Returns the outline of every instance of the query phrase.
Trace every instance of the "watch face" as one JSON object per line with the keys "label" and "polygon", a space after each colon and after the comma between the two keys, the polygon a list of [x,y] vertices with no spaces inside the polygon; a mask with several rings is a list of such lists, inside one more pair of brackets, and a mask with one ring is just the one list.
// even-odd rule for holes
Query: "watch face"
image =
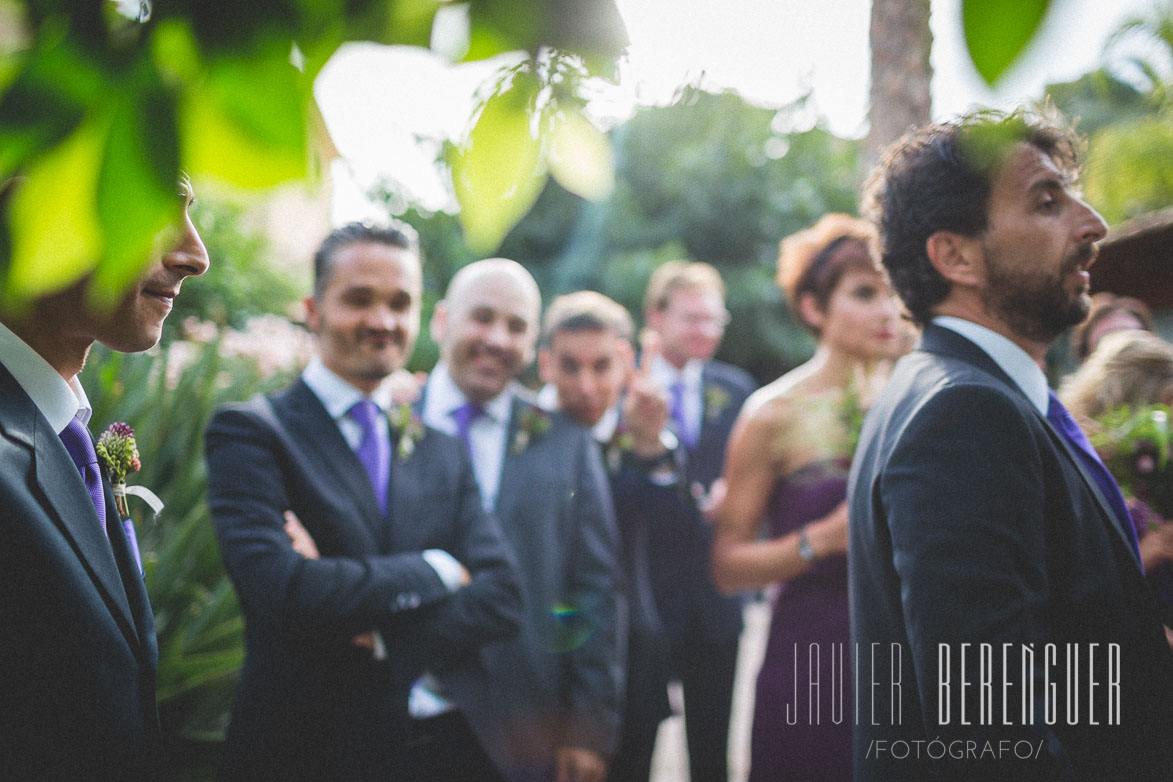
{"label": "watch face", "polygon": [[806,530],[801,528],[798,544],[798,551],[800,558],[807,562],[812,562],[816,559],[815,554],[808,541],[806,535]]}

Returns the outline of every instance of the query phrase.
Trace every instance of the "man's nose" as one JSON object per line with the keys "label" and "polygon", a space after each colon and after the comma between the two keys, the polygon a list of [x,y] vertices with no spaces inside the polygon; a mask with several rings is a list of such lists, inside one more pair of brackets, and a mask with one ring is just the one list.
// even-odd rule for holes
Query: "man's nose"
{"label": "man's nose", "polygon": [[184,276],[198,276],[203,274],[210,268],[210,260],[205,246],[189,213],[185,210],[181,236],[177,245],[163,257],[163,265],[171,270],[179,272]]}
{"label": "man's nose", "polygon": [[1078,224],[1076,237],[1079,242],[1084,243],[1097,242],[1103,239],[1107,232],[1107,225],[1101,215],[1092,207],[1081,199],[1077,199],[1081,208],[1080,220]]}

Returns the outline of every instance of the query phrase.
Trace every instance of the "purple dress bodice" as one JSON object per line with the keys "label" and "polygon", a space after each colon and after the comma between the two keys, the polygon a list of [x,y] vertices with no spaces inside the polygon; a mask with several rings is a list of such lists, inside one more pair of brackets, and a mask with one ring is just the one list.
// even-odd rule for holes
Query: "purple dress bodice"
{"label": "purple dress bodice", "polygon": [[[832,555],[819,560],[811,569],[780,587],[774,604],[767,648],[757,683],[751,753],[750,782],[781,780],[849,780],[851,776],[851,719],[854,711],[850,685],[851,654],[847,594],[847,564],[845,555]],[[843,461],[812,462],[778,481],[767,507],[767,527],[771,537],[781,537],[831,513],[845,499],[848,465]],[[817,703],[811,703],[809,684],[812,676],[820,681]],[[812,664],[812,649],[818,661]]]}

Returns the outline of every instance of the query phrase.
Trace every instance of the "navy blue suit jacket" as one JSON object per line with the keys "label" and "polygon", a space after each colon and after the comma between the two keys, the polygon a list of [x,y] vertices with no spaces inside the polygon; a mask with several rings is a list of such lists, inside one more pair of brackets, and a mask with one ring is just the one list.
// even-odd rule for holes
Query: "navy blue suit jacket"
{"label": "navy blue suit jacket", "polygon": [[[506,780],[551,778],[556,748],[564,746],[586,748],[608,757],[615,751],[619,737],[626,642],[626,604],[619,589],[618,538],[611,497],[599,450],[587,430],[560,413],[547,413],[514,392],[495,513],[519,564],[523,585],[524,620],[519,637],[491,644],[483,648],[484,671],[471,672],[452,683],[452,692],[482,743]],[[531,433],[523,447],[517,436],[525,421],[548,420],[546,431]]]}
{"label": "navy blue suit jacket", "polygon": [[[427,669],[443,681],[479,670],[481,645],[516,634],[521,617],[517,572],[494,519],[484,513],[467,455],[458,440],[428,429],[409,455],[393,454],[386,516],[380,511],[366,472],[316,395],[299,378],[285,392],[220,409],[207,430],[208,499],[225,564],[237,590],[246,622],[246,659],[228,733],[222,766],[223,777],[243,779],[378,779],[393,765],[407,725],[409,686]],[[420,552],[432,548],[447,551],[468,569],[472,582],[451,594]],[[315,541],[322,558],[308,561],[293,551],[282,527],[284,510],[293,510]],[[387,645],[387,660],[375,661],[370,651],[351,644],[354,635],[379,629]]]}
{"label": "navy blue suit jacket", "polygon": [[131,555],[107,483],[106,495],[110,537],[103,535],[92,501],[77,469],[57,434],[7,370],[0,366],[0,514],[4,540],[0,548],[0,569],[4,585],[0,608],[0,779],[132,780],[156,778],[160,733],[155,697],[157,654],[155,631],[144,582]]}
{"label": "navy blue suit jacket", "polygon": [[[650,532],[649,546],[653,586],[662,621],[674,647],[687,646],[698,641],[729,645],[736,644],[742,627],[741,599],[720,594],[709,580],[712,531],[707,524],[656,524]],[[743,403],[757,387],[751,376],[740,369],[718,361],[705,363],[702,375],[702,419],[700,432],[694,447],[685,454],[686,485],[707,491],[722,474],[728,438]]]}
{"label": "navy blue suit jacket", "polygon": [[[856,780],[974,779],[1039,780],[1168,779],[1173,765],[1173,658],[1132,548],[1072,449],[986,353],[953,331],[930,325],[918,350],[903,359],[867,417],[849,483],[850,581],[853,630],[860,679],[855,737]],[[1096,655],[1096,720],[1107,723],[1108,644],[1119,644],[1123,725],[1089,724],[1090,655]],[[1083,708],[1075,725],[1067,725],[1064,673],[1068,644],[1081,651],[1077,691]],[[993,715],[980,715],[981,643],[992,644]],[[1034,649],[1033,692],[1026,690],[1028,718],[1022,721],[1022,649]],[[1057,690],[1055,724],[1047,724],[1048,691],[1044,677],[1048,670]],[[1001,750],[1000,740],[1032,747],[1025,761]],[[1009,726],[1002,725],[1003,673],[1009,680]],[[942,648],[947,650],[952,685],[942,690]],[[1058,667],[1046,665],[1046,644],[1056,644]],[[961,677],[972,683],[962,712]],[[975,741],[978,753],[966,754],[965,741]],[[942,740],[930,756],[925,743]],[[964,669],[959,657],[970,643]],[[1003,668],[1003,643],[1010,654]],[[942,709],[949,696],[949,720]]]}

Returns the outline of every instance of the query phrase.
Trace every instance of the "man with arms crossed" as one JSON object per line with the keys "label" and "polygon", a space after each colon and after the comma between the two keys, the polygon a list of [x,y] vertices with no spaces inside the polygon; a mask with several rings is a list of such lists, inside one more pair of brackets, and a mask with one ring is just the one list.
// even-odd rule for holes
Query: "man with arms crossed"
{"label": "man with arms crossed", "polygon": [[453,277],[444,300],[437,304],[431,326],[442,357],[428,379],[423,406],[425,422],[461,437],[468,444],[486,507],[493,509],[517,560],[522,579],[524,618],[519,638],[489,645],[483,651],[484,675],[450,690],[508,782],[602,782],[618,741],[623,679],[625,606],[619,591],[618,543],[612,503],[599,452],[587,431],[562,414],[543,411],[515,381],[534,356],[541,297],[533,277],[515,261],[498,258],[470,263]]}
{"label": "man with arms crossed", "polygon": [[[0,517],[6,534],[0,558],[5,587],[0,607],[0,778],[156,780],[160,732],[155,695],[158,652],[153,619],[143,579],[119,518],[104,469],[99,467],[88,423],[92,408],[78,378],[94,341],[121,352],[139,352],[155,345],[184,278],[205,273],[210,261],[187,211],[193,197],[186,183],[178,189],[183,216],[175,247],[151,264],[112,309],[98,309],[89,298],[89,277],[37,300],[23,310],[0,308]],[[8,182],[0,191],[0,218],[5,216],[4,202],[19,183]]]}
{"label": "man with arms crossed", "polygon": [[469,461],[458,441],[425,427],[391,397],[391,375],[408,361],[419,329],[422,270],[411,228],[378,228],[355,223],[336,230],[323,243],[314,259],[315,290],[306,301],[308,324],[317,337],[319,354],[289,389],[218,410],[207,430],[208,499],[227,570],[237,590],[246,621],[246,656],[220,770],[224,779],[341,780],[425,779],[492,780],[492,766],[457,708],[415,721],[408,716],[411,685],[426,674],[434,692],[479,672],[478,654],[482,644],[516,634],[520,616],[517,576],[495,521],[483,512]]}
{"label": "man with arms crossed", "polygon": [[1169,733],[1173,720],[1173,659],[1139,564],[1131,523],[1117,487],[1048,388],[1042,367],[1049,346],[1088,312],[1088,272],[1106,225],[1073,189],[1078,167],[1076,139],[1065,128],[1025,113],[976,115],[913,131],[888,151],[869,184],[865,202],[880,230],[883,263],[912,317],[926,328],[918,350],[901,360],[866,420],[849,485],[851,599],[859,698],[855,726],[856,780],[972,779],[1037,780],[1166,779],[1172,766]]}

